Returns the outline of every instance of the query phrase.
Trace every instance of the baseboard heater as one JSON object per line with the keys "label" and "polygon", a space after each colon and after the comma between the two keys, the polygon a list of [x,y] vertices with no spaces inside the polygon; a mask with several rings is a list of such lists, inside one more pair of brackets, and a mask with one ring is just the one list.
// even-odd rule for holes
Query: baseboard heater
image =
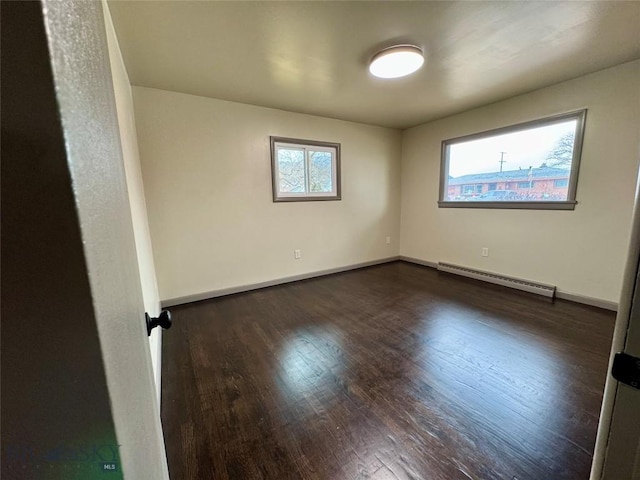
{"label": "baseboard heater", "polygon": [[500,285],[552,298],[555,296],[556,287],[551,285],[544,284],[479,270],[441,262],[438,262],[437,270],[445,272],[455,274],[483,281]]}

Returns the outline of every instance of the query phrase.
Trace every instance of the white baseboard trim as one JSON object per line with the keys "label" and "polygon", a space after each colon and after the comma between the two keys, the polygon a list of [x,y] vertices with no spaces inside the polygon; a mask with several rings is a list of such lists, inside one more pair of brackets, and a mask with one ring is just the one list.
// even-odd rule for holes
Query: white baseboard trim
{"label": "white baseboard trim", "polygon": [[258,283],[244,285],[205,292],[183,296],[167,299],[161,301],[161,307],[164,308],[233,294],[246,292],[259,289],[289,283],[343,272],[368,267],[400,260],[400,256],[394,256],[350,265],[312,272],[290,276]]}
{"label": "white baseboard trim", "polygon": [[[618,303],[611,301],[583,295],[568,292],[556,289],[555,296],[557,298],[613,311],[618,311]],[[436,269],[438,266],[437,262],[433,262],[411,257],[400,255],[399,260]]]}
{"label": "white baseboard trim", "polygon": [[399,260],[424,266],[432,268],[437,269],[438,265],[438,263],[419,259],[417,258],[400,255]]}
{"label": "white baseboard trim", "polygon": [[[400,255],[371,261],[302,274],[285,277],[268,281],[216,290],[167,299],[161,301],[161,308],[169,307],[233,294],[246,292],[254,290],[333,274],[391,262],[398,260],[431,268],[437,269],[438,263],[411,257]],[[618,306],[617,302],[610,301],[568,292],[557,289],[555,295],[558,298],[617,312]]]}
{"label": "white baseboard trim", "polygon": [[556,290],[555,297],[562,299],[596,307],[612,311],[617,312],[618,308],[618,303],[616,302],[596,298],[568,292],[559,290]]}

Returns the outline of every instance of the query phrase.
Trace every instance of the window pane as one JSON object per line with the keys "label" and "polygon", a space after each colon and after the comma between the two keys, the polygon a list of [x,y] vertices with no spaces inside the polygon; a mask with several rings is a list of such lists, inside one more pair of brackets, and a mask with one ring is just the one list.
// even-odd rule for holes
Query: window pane
{"label": "window pane", "polygon": [[556,121],[546,125],[535,124],[529,127],[523,126],[521,130],[493,134],[489,131],[485,137],[470,140],[450,141],[446,146],[448,157],[448,172],[445,172],[445,189],[442,200],[449,201],[470,201],[477,202],[514,201],[525,202],[564,201],[568,200],[569,188],[578,118],[574,117],[560,122]]}
{"label": "window pane", "polygon": [[332,161],[332,154],[329,152],[308,150],[309,160],[309,192],[332,192],[333,188]]}
{"label": "window pane", "polygon": [[305,169],[304,150],[300,149],[282,148],[278,148],[277,153],[279,180],[279,190],[284,193],[305,193]]}
{"label": "window pane", "polygon": [[273,202],[287,202],[333,200],[340,200],[340,144],[322,141],[302,140],[291,138],[270,136],[271,151]]}

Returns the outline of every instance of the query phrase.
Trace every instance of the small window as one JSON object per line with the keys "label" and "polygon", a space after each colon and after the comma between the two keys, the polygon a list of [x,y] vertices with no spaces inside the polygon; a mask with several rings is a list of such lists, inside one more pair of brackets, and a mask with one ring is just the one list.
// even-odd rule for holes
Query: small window
{"label": "small window", "polygon": [[480,194],[482,190],[482,185],[465,185],[462,187],[462,191],[464,195],[473,195]]}
{"label": "small window", "polygon": [[271,137],[271,151],[273,198],[274,202],[285,201],[340,200],[340,144],[278,137]]}
{"label": "small window", "polygon": [[574,209],[579,165],[586,114],[586,110],[579,111],[443,141],[442,151],[439,207],[497,208]]}

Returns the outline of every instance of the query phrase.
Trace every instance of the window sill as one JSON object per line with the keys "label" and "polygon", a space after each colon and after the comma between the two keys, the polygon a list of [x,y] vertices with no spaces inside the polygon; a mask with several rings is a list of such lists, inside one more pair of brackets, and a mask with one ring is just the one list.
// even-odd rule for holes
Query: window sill
{"label": "window sill", "polygon": [[284,202],[296,202],[319,201],[340,201],[342,197],[333,195],[334,196],[303,196],[281,197],[277,197],[273,198],[273,203]]}
{"label": "window sill", "polygon": [[492,209],[523,209],[546,210],[575,210],[576,201],[551,201],[547,202],[543,201],[535,202],[515,202],[507,201],[501,202],[463,201],[438,201],[438,208],[469,208]]}

